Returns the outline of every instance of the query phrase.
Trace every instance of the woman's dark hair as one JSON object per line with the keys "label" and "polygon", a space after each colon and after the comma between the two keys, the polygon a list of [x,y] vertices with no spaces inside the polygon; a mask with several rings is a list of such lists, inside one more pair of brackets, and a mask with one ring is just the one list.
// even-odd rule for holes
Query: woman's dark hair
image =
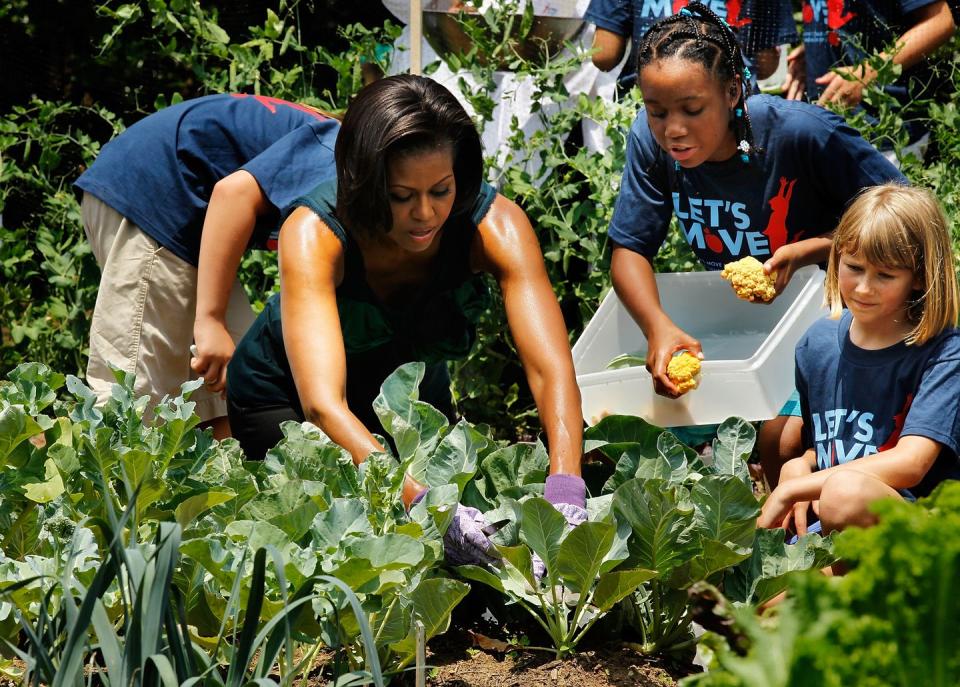
{"label": "woman's dark hair", "polygon": [[387,178],[387,164],[392,157],[450,146],[452,151],[456,193],[452,214],[470,211],[479,192],[482,178],[482,149],[476,127],[462,106],[449,91],[429,78],[411,75],[397,75],[374,82],[360,90],[349,106],[342,122],[335,149],[336,168],[338,180],[336,212],[348,231],[370,234],[390,232],[392,224]]}
{"label": "woman's dark hair", "polygon": [[637,52],[637,69],[638,81],[643,68],[660,59],[676,57],[699,64],[724,86],[740,78],[740,95],[735,105],[732,120],[733,131],[740,148],[744,162],[749,162],[749,154],[759,152],[755,147],[751,121],[746,105],[746,99],[750,86],[750,74],[746,68],[740,46],[732,30],[726,22],[701,2],[692,2],[676,14],[656,22],[647,32]]}

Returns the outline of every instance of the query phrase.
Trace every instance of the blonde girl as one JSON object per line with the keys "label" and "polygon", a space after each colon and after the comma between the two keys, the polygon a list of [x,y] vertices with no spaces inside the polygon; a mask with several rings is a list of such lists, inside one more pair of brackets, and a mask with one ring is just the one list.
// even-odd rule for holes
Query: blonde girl
{"label": "blonde girl", "polygon": [[863,191],[843,215],[833,238],[826,283],[826,300],[832,315],[814,324],[796,347],[796,383],[800,396],[805,454],[784,464],[779,484],[763,506],[759,526],[807,532],[810,509],[819,517],[819,527],[825,532],[876,522],[868,506],[877,499],[892,497],[912,499],[929,494],[942,480],[960,478],[960,337],[957,330],[958,294],[949,229],[943,213],[931,192],[889,183]]}

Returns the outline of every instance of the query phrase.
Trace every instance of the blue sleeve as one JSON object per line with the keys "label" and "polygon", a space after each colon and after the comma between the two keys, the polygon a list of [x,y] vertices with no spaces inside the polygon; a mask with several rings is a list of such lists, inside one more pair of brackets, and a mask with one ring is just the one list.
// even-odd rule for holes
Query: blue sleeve
{"label": "blue sleeve", "polygon": [[794,18],[791,3],[787,0],[781,0],[778,3],[779,15],[777,21],[777,45],[786,44],[795,44],[799,42],[800,38]]}
{"label": "blue sleeve", "polygon": [[287,134],[241,167],[255,177],[268,201],[276,208],[283,209],[290,205],[296,198],[308,193],[323,181],[335,176],[334,143],[339,124],[334,120],[326,120],[301,126]]}
{"label": "blue sleeve", "polygon": [[911,435],[927,437],[947,447],[955,453],[960,453],[960,342],[960,335],[954,335],[944,341],[939,352],[930,359],[924,372],[903,426],[901,436]]}
{"label": "blue sleeve", "polygon": [[591,0],[583,19],[598,27],[625,37],[631,37],[633,26],[631,8],[631,0]]}
{"label": "blue sleeve", "polygon": [[645,111],[641,109],[631,129],[627,143],[626,162],[617,199],[608,232],[609,239],[619,245],[651,258],[656,254],[665,238],[673,211],[672,196],[670,192],[666,158],[649,129]]}
{"label": "blue sleeve", "polygon": [[[839,219],[846,207],[862,189],[890,182],[909,186],[908,181],[895,166],[838,115],[818,108],[811,114],[793,119],[801,130],[795,132],[796,149],[792,152],[807,165],[806,176],[817,190],[817,196],[823,199],[824,205],[836,208],[835,222]],[[792,151],[782,151],[788,154]]]}
{"label": "blue sleeve", "polygon": [[497,193],[496,189],[488,183],[483,182],[474,205],[471,211],[471,219],[474,224],[479,224],[483,219],[492,205],[496,197]]}
{"label": "blue sleeve", "polygon": [[[901,0],[897,3],[900,11],[904,16],[920,8],[939,2],[939,0]],[[953,4],[948,0],[948,5]]]}

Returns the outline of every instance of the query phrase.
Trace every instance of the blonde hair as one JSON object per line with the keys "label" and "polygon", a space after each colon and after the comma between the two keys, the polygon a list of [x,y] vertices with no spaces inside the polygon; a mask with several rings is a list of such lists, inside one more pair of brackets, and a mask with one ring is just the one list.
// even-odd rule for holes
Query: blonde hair
{"label": "blonde hair", "polygon": [[907,345],[921,345],[948,328],[956,325],[960,306],[949,228],[942,209],[932,193],[924,189],[889,183],[863,190],[845,211],[834,234],[825,283],[825,300],[833,319],[839,317],[843,306],[838,280],[840,253],[859,255],[872,264],[889,268],[908,268],[922,284],[922,288],[908,305],[907,316],[914,326],[905,339]]}

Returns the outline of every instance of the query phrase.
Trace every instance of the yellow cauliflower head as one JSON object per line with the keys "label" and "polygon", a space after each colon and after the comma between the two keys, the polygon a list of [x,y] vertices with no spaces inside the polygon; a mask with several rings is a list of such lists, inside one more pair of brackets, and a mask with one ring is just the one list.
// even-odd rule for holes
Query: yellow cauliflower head
{"label": "yellow cauliflower head", "polygon": [[721,272],[721,277],[730,282],[737,296],[742,299],[754,301],[759,300],[767,302],[773,299],[776,294],[774,286],[776,274],[766,275],[763,270],[762,263],[752,256],[748,256],[739,260],[726,264]]}
{"label": "yellow cauliflower head", "polygon": [[684,351],[677,355],[673,356],[669,362],[667,368],[667,374],[671,381],[677,386],[680,393],[684,393],[696,387],[698,383],[697,377],[701,369],[701,362],[696,356],[688,352]]}

